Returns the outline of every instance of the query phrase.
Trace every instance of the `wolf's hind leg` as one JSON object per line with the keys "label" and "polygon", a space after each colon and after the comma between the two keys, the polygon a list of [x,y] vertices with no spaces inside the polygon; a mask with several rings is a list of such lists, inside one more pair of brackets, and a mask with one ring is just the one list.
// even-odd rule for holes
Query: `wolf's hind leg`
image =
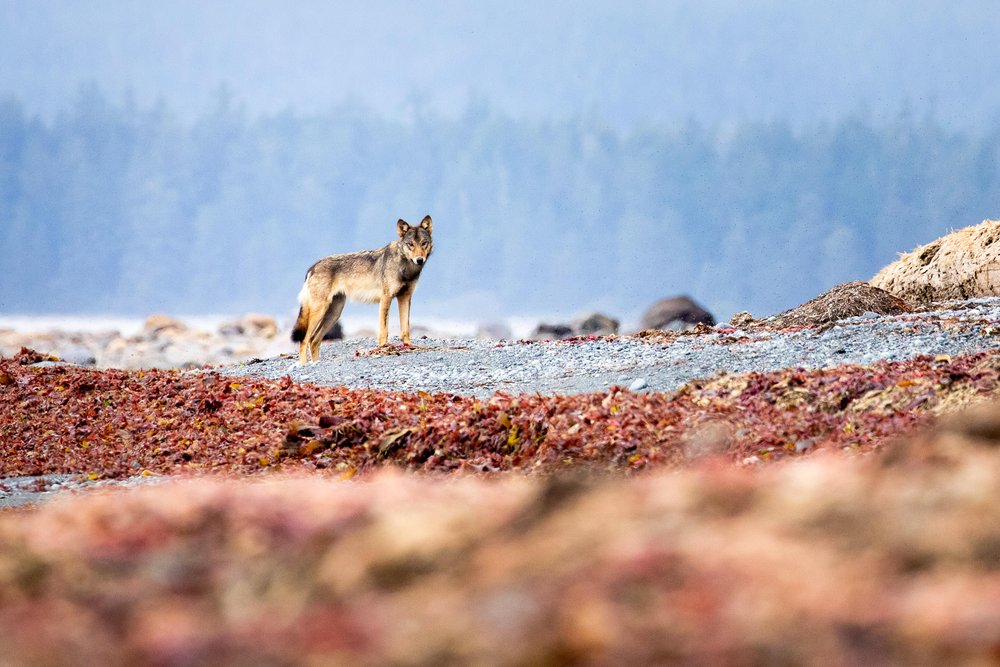
{"label": "wolf's hind leg", "polygon": [[324,314],[317,330],[311,350],[313,361],[320,361],[320,345],[326,334],[336,323],[339,319],[346,302],[346,296],[342,294],[336,294],[332,298]]}
{"label": "wolf's hind leg", "polygon": [[315,361],[319,361],[319,345],[322,340],[323,334],[321,328],[326,311],[318,311],[314,308],[309,314],[309,323],[307,331],[302,343],[304,350],[300,349],[300,363],[305,364],[310,360]]}
{"label": "wolf's hind leg", "polygon": [[310,309],[303,305],[300,310],[300,321],[303,321],[305,330],[302,338],[299,343],[299,364],[304,365],[308,363],[308,354],[310,346],[310,334],[313,327],[311,326],[313,319]]}

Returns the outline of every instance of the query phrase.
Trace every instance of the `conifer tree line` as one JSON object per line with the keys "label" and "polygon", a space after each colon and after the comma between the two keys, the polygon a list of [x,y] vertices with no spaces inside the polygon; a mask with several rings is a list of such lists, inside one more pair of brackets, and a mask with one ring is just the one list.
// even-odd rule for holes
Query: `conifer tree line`
{"label": "conifer tree line", "polygon": [[878,125],[857,115],[795,131],[782,121],[710,128],[696,123],[623,129],[587,116],[542,122],[513,119],[479,102],[457,118],[417,114],[411,122],[387,121],[359,106],[344,105],[321,115],[279,114],[252,118],[223,94],[212,111],[194,121],[182,122],[165,101],[151,108],[109,100],[96,85],[82,88],[74,104],[48,121],[29,115],[16,97],[0,98],[0,313],[235,313],[251,311],[288,315],[308,265],[326,254],[378,247],[393,239],[396,219],[435,218],[435,253],[421,282],[418,302],[438,313],[475,317],[598,309],[619,316],[633,314],[661,296],[688,293],[723,317],[745,308],[760,316],[791,307],[845,280],[866,279],[902,252],[954,230],[1000,214],[1000,127],[985,132],[949,133],[932,119],[903,116]]}

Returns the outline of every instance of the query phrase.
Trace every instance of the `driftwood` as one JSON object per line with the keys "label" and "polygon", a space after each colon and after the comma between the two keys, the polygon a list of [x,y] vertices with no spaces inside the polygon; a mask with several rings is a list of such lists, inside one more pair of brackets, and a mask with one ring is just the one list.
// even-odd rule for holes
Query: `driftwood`
{"label": "driftwood", "polygon": [[838,285],[821,295],[797,307],[779,314],[761,323],[770,326],[782,327],[802,325],[811,326],[826,324],[850,317],[858,316],[868,312],[891,315],[909,312],[913,309],[903,300],[883,290],[861,281],[855,281]]}
{"label": "driftwood", "polygon": [[870,280],[870,284],[885,290],[915,305],[925,305],[935,301],[956,300],[990,296],[1000,296],[1000,221],[986,220],[980,224],[955,231],[928,244],[917,248],[884,268]]}

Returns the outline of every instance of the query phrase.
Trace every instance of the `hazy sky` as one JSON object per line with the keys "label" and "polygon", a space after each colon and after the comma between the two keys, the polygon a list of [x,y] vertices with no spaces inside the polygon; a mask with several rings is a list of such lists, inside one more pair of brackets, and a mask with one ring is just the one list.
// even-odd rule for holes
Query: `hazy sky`
{"label": "hazy sky", "polygon": [[[0,124],[0,152],[0,166],[16,164],[0,182],[0,239],[23,250],[7,273],[49,295],[90,287],[80,304],[115,303],[104,294],[135,294],[134,281],[145,281],[144,304],[173,293],[172,274],[185,273],[192,295],[212,284],[228,302],[293,304],[303,270],[317,257],[302,258],[301,239],[314,239],[316,256],[386,242],[397,218],[434,214],[440,249],[423,295],[456,304],[481,275],[480,266],[503,266],[494,283],[514,303],[537,293],[573,312],[586,306],[619,309],[662,295],[689,292],[716,310],[776,311],[845,279],[865,279],[899,252],[996,213],[995,137],[1000,135],[1000,10],[996,0],[870,0],[430,1],[337,2],[306,0],[0,0]],[[231,108],[220,123],[183,124],[215,109],[221,96],[250,118],[286,112],[330,115],[247,124]],[[227,288],[228,261],[271,270]],[[179,258],[189,242],[197,262],[180,270],[166,260],[147,271],[148,257]],[[43,127],[27,122],[10,97],[45,120],[66,118]],[[785,120],[797,129],[746,127],[741,121]],[[805,175],[800,148],[827,167]],[[165,112],[143,114],[119,107],[131,99],[143,110],[162,102]],[[402,121],[426,114],[432,119],[405,128],[370,116]],[[38,285],[53,275],[42,261],[62,266],[54,287]],[[818,268],[801,265],[802,255],[828,257]],[[239,245],[215,252],[238,226]],[[103,232],[121,241],[113,248],[95,242]],[[115,118],[141,126],[134,135],[116,126]],[[113,103],[105,116],[93,83]],[[471,111],[463,123],[435,122],[435,116],[456,117]],[[588,266],[613,261],[596,280]],[[583,220],[591,233],[572,236]],[[638,275],[647,293],[631,289]],[[48,252],[54,238],[64,254]]]}
{"label": "hazy sky", "polygon": [[208,110],[222,84],[252,114],[282,111],[315,112],[353,101],[391,117],[406,118],[418,108],[448,115],[462,114],[471,99],[481,99],[515,117],[541,118],[596,114],[614,124],[682,122],[690,118],[709,123],[780,118],[807,124],[861,111],[875,117],[892,117],[905,108],[919,114],[931,111],[947,126],[980,126],[997,119],[1000,17],[996,0],[908,1],[842,0],[838,2],[725,0],[713,2],[448,1],[343,3],[322,1],[212,0],[133,1],[53,0],[0,0],[0,94],[14,94],[33,112],[48,114],[70,103],[81,81],[95,81],[115,100],[131,91],[143,106],[161,99],[188,118]]}

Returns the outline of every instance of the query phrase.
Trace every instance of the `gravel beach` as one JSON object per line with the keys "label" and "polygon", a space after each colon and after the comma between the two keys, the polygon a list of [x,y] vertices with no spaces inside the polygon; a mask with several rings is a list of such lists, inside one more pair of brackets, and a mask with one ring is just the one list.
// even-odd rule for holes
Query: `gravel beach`
{"label": "gravel beach", "polygon": [[657,342],[629,337],[544,342],[486,341],[471,339],[415,339],[416,348],[396,354],[372,355],[374,339],[357,339],[323,344],[321,362],[303,367],[292,354],[212,369],[232,376],[286,377],[298,382],[411,392],[422,391],[487,396],[499,391],[507,393],[569,394],[602,391],[617,384],[638,391],[671,391],[691,380],[723,372],[740,373],[795,367],[816,369],[848,364],[869,364],[882,360],[902,360],[924,355],[955,355],[1000,348],[1000,298],[941,303],[938,310],[892,316],[869,314],[840,321],[836,325],[798,330],[741,330],[722,323],[708,333],[677,336],[675,340]]}
{"label": "gravel beach", "polygon": [[[456,338],[419,338],[414,348],[395,354],[373,354],[375,339],[354,339],[323,344],[322,361],[302,368],[292,353],[241,363],[185,372],[280,379],[287,376],[296,382],[410,392],[448,393],[484,397],[499,392],[514,395],[523,393],[568,394],[605,391],[613,385],[639,392],[663,392],[673,390],[692,380],[724,373],[762,372],[790,368],[820,369],[847,364],[869,365],[882,360],[899,361],[921,356],[952,356],[1000,348],[1000,297],[942,304],[936,310],[892,316],[869,314],[818,327],[780,330],[759,329],[745,330],[722,324],[705,333],[685,333],[670,339],[620,337],[544,342],[503,341]],[[0,507],[16,506],[99,485],[130,486],[159,481],[149,477],[95,482],[80,474],[0,479]]]}

